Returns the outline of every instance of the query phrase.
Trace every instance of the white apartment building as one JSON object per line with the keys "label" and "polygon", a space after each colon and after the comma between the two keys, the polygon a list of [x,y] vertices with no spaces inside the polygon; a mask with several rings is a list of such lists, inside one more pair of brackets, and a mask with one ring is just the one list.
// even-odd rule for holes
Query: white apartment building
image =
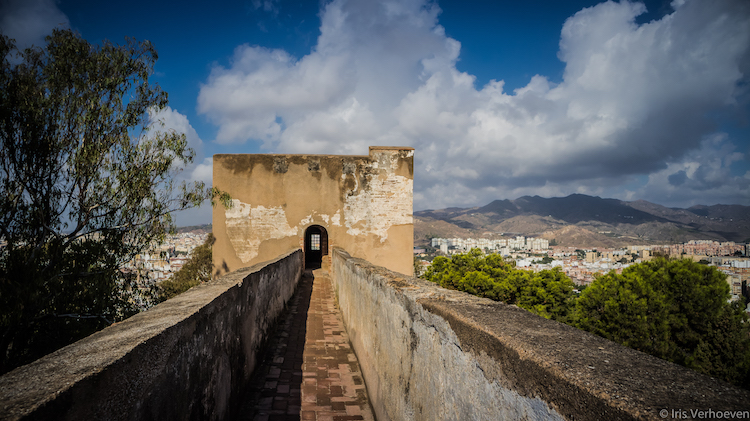
{"label": "white apartment building", "polygon": [[549,249],[549,241],[541,238],[527,238],[523,236],[518,236],[512,239],[464,238],[434,238],[430,241],[432,247],[440,249],[442,253],[448,254],[450,250],[455,250],[458,252],[466,252],[474,248],[495,252],[505,251],[505,254],[513,250],[531,250],[540,251]]}

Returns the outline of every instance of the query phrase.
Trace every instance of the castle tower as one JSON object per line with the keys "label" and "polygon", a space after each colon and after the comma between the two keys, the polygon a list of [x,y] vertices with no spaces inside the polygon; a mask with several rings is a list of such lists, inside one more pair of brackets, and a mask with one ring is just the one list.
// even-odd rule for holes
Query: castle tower
{"label": "castle tower", "polygon": [[213,186],[229,193],[233,200],[233,207],[228,209],[219,204],[213,209],[213,233],[216,239],[213,249],[215,275],[219,275],[275,258],[297,247],[304,248],[307,267],[317,267],[333,245],[342,247],[353,256],[404,274],[413,275],[413,149],[404,147],[370,147],[368,156],[252,154],[219,154],[213,156]]}

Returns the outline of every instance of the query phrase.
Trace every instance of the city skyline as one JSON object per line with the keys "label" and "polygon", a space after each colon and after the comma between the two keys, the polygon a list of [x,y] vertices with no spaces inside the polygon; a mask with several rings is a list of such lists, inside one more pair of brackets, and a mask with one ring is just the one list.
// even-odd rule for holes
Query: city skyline
{"label": "city skyline", "polygon": [[[122,44],[125,35],[153,42],[160,54],[152,79],[170,93],[170,108],[157,116],[170,128],[185,132],[199,159],[184,174],[185,178],[211,182],[211,156],[216,153],[296,153],[365,154],[369,145],[387,144],[415,147],[415,209],[478,206],[496,199],[514,199],[523,195],[560,196],[577,193],[628,200],[642,199],[667,206],[730,204],[750,205],[750,138],[747,82],[750,65],[750,5],[738,0],[649,1],[645,3],[580,1],[493,2],[374,2],[364,1],[298,2],[272,1],[228,2],[220,5],[134,2],[127,6],[89,1],[13,0],[0,5],[0,28],[23,46],[39,42],[54,27],[70,27],[94,44],[106,39]],[[178,226],[210,222],[211,207],[177,215]]]}

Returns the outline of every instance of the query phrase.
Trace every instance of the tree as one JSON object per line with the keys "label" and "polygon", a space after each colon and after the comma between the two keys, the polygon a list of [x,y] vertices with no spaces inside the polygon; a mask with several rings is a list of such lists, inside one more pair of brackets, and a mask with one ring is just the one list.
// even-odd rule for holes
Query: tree
{"label": "tree", "polygon": [[539,260],[532,261],[532,263],[537,264],[547,264],[551,263],[554,259],[551,257],[545,255]]}
{"label": "tree", "polygon": [[577,301],[574,317],[576,326],[627,346],[732,382],[747,387],[750,364],[750,327],[741,304],[729,304],[730,292],[724,274],[713,268],[686,259],[678,260],[656,258],[651,261],[628,267],[620,275],[612,272],[598,278],[582,293]]}
{"label": "tree", "polygon": [[564,323],[568,321],[568,316],[573,306],[573,294],[574,284],[561,269],[557,267],[551,270],[543,270],[533,274],[528,282],[522,285],[518,305],[546,318],[556,320]]}
{"label": "tree", "polygon": [[669,354],[669,327],[667,323],[667,304],[662,293],[657,293],[647,280],[634,275],[627,268],[620,277],[614,271],[599,277],[587,288],[582,292],[576,303],[575,318],[575,326],[640,351],[659,356]]}
{"label": "tree", "polygon": [[148,115],[167,106],[167,94],[148,81],[158,54],[150,43],[129,39],[122,47],[105,41],[101,46],[92,45],[70,30],[55,30],[44,47],[19,51],[10,39],[0,34],[0,143],[0,238],[5,245],[0,252],[0,374],[138,311],[132,292],[139,290],[135,277],[123,270],[124,265],[151,245],[160,243],[173,227],[170,212],[198,205],[206,199],[218,195],[224,202],[229,198],[200,184],[176,184],[175,176],[183,165],[194,158],[183,134],[156,130]]}
{"label": "tree", "polygon": [[212,246],[216,239],[210,232],[204,243],[193,250],[190,258],[181,269],[174,274],[172,278],[162,281],[159,285],[160,292],[159,297],[159,301],[164,301],[186,291],[194,286],[198,285],[211,279],[213,267],[212,258]]}
{"label": "tree", "polygon": [[515,262],[507,262],[498,254],[483,255],[479,249],[473,249],[468,253],[455,255],[450,259],[443,257],[436,257],[424,275],[425,279],[436,283],[445,288],[467,292],[471,294],[510,304],[515,304],[543,317],[566,322],[573,305],[573,282],[558,268],[551,270],[544,270],[537,273],[515,268]]}

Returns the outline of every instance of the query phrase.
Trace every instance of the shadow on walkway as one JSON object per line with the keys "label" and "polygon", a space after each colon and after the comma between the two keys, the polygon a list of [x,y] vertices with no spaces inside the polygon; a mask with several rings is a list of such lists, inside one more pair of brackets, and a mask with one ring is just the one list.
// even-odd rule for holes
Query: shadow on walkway
{"label": "shadow on walkway", "polygon": [[275,415],[273,419],[300,420],[302,370],[304,347],[307,328],[308,311],[312,294],[313,278],[312,271],[306,270],[299,282],[298,286],[269,343],[262,360],[253,374],[238,420],[255,420],[270,419],[269,415]]}
{"label": "shadow on walkway", "polygon": [[306,270],[285,312],[282,316],[260,364],[253,375],[238,420],[268,421],[281,420],[374,420],[358,363],[349,342],[333,292],[330,277],[325,269],[312,271]]}

